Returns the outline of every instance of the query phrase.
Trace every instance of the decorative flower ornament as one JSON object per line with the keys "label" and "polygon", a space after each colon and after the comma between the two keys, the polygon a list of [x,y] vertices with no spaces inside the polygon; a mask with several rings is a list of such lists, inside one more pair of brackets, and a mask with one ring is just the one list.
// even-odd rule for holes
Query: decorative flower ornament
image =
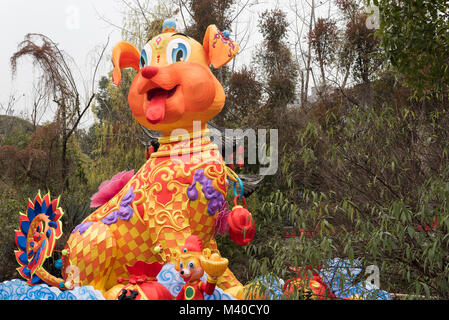
{"label": "decorative flower ornament", "polygon": [[56,241],[62,234],[62,225],[60,219],[63,214],[62,209],[58,207],[59,203],[59,198],[52,201],[49,193],[42,198],[39,192],[34,201],[29,200],[26,213],[20,213],[20,230],[15,230],[15,241],[19,250],[15,250],[15,255],[20,267],[17,269],[21,276],[26,279],[28,284],[33,285],[43,283],[36,272],[42,267],[44,260],[52,256]]}

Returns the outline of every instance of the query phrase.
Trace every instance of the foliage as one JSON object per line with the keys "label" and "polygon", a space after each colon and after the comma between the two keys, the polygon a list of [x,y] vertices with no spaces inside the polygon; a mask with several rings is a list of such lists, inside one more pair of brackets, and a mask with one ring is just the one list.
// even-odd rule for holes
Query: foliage
{"label": "foliage", "polygon": [[374,77],[384,61],[382,56],[378,56],[382,53],[378,41],[375,36],[375,29],[367,27],[367,14],[361,10],[363,9],[352,4],[349,7],[340,5],[340,9],[345,19],[346,23],[343,35],[343,43],[340,50],[340,58],[347,70],[351,70],[355,79],[364,83],[369,83]]}
{"label": "foliage", "polygon": [[336,21],[329,19],[319,18],[316,23],[314,29],[312,29],[308,36],[308,40],[312,47],[314,51],[316,59],[319,63],[323,81],[325,83],[326,81],[324,69],[324,65],[329,61],[332,61],[336,46],[335,43],[337,40],[337,30]]}
{"label": "foliage", "polygon": [[395,1],[387,0],[375,0],[369,2],[379,7],[380,13],[380,29],[378,33],[382,46],[385,50],[385,56],[398,71],[416,91],[417,95],[428,94],[437,94],[447,93],[449,77],[449,57],[448,38],[449,18],[448,20],[449,3],[444,0]]}
{"label": "foliage", "polygon": [[95,138],[95,142],[92,148],[92,160],[89,166],[89,182],[94,189],[102,182],[110,178],[120,171],[139,170],[145,161],[145,148],[142,130],[133,117],[127,103],[128,91],[132,81],[135,75],[135,71],[125,70],[122,74],[122,82],[120,86],[116,87],[111,83],[107,77],[103,77],[100,82],[97,103],[94,109],[94,113],[98,120],[91,132]]}
{"label": "foliage", "polygon": [[254,115],[258,114],[261,108],[261,99],[263,86],[256,78],[255,70],[245,66],[233,73],[229,81],[229,86],[227,91],[226,104],[221,113],[220,119],[214,120],[218,125],[231,127],[237,124],[241,127],[247,127],[254,126],[256,121]]}
{"label": "foliage", "polygon": [[159,0],[157,1],[148,1],[134,0],[126,3],[126,11],[123,16],[122,38],[127,41],[134,44],[139,48],[143,48],[147,41],[159,34],[162,29],[162,26],[165,19],[172,18],[178,13],[178,9],[175,9],[174,4],[169,2]]}
{"label": "foliage", "polygon": [[27,121],[16,117],[4,115],[0,115],[0,145],[8,145],[15,146],[20,149],[24,149],[28,141],[30,135],[33,131],[33,126]]}
{"label": "foliage", "polygon": [[[284,154],[281,173],[287,187],[282,191],[272,191],[265,196],[256,214],[256,220],[261,228],[256,235],[260,235],[246,252],[251,256],[250,265],[252,275],[273,273],[280,277],[287,275],[289,266],[314,266],[334,257],[357,259],[366,267],[373,264],[379,266],[382,278],[382,288],[388,291],[447,298],[449,270],[447,260],[448,211],[446,202],[448,189],[448,161],[447,125],[449,118],[446,110],[430,112],[414,106],[396,108],[388,105],[381,105],[370,110],[353,106],[341,116],[329,111],[326,122],[322,125],[315,121],[310,121],[297,131],[296,148]],[[281,234],[282,226],[290,226],[296,230],[303,229],[311,233],[311,237],[305,235],[295,240],[284,240]]]}
{"label": "foliage", "polygon": [[[33,60],[34,65],[40,68],[40,75],[37,80],[44,93],[41,95],[48,100],[52,99],[58,107],[54,118],[56,126],[60,129],[58,134],[61,138],[60,145],[60,155],[61,169],[60,171],[62,183],[61,193],[69,188],[69,162],[68,153],[69,141],[78,128],[79,123],[85,114],[90,108],[95,96],[93,92],[86,100],[85,104],[82,103],[78,88],[72,69],[71,63],[73,60],[70,56],[62,51],[55,42],[48,37],[42,34],[35,34],[31,33],[26,35],[24,40],[18,45],[18,49],[12,56],[10,60],[13,76],[17,71],[17,64],[19,60],[29,55]],[[94,69],[94,81],[99,62],[104,53],[105,46]],[[35,116],[38,110],[34,110]]]}
{"label": "foliage", "polygon": [[260,17],[258,25],[264,39],[256,55],[256,60],[259,66],[259,70],[265,75],[265,85],[264,90],[267,96],[265,116],[269,119],[274,119],[276,112],[286,108],[287,104],[292,103],[295,98],[297,71],[297,67],[292,58],[290,50],[286,43],[287,37],[287,22],[285,12],[279,9],[265,10]]}
{"label": "foliage", "polygon": [[[449,165],[449,121],[447,93],[447,11],[446,1],[372,1],[381,8],[381,27],[376,36],[374,30],[367,28],[366,15],[356,0],[336,0],[338,18],[315,18],[305,40],[310,47],[310,58],[320,69],[323,86],[318,100],[311,99],[299,109],[289,108],[296,97],[298,75],[311,65],[301,65],[294,59],[288,42],[291,35],[286,12],[279,9],[266,10],[259,17],[258,26],[264,41],[256,48],[251,65],[214,72],[225,87],[227,100],[223,114],[216,119],[219,125],[235,128],[279,128],[279,169],[276,175],[265,177],[263,186],[247,200],[256,222],[257,230],[253,243],[243,249],[233,243],[227,234],[216,236],[221,253],[230,260],[230,268],[244,284],[258,277],[271,275],[285,279],[297,277],[288,267],[317,266],[331,258],[358,259],[364,267],[374,264],[380,268],[381,288],[389,292],[449,299],[449,262],[447,258],[449,226]],[[127,96],[135,71],[123,70],[121,87],[112,86],[108,75],[100,79],[92,104],[96,123],[87,130],[74,130],[66,142],[66,168],[71,184],[62,197],[64,237],[91,212],[88,200],[101,182],[124,170],[139,169],[145,161],[146,139],[128,107]],[[0,222],[4,227],[0,233],[1,281],[15,276],[13,230],[28,198],[33,198],[37,190],[50,190],[54,196],[65,186],[61,174],[64,137],[61,133],[73,128],[81,111],[78,103],[68,103],[66,111],[74,110],[73,118],[58,111],[55,123],[30,129],[29,123],[19,123],[10,133],[0,121],[0,165],[3,169],[0,184]],[[191,19],[185,22],[186,33],[201,41],[207,26],[213,22],[222,30],[231,28],[236,7],[235,1],[192,0],[180,2],[180,14],[188,12]],[[151,4],[137,0],[131,2],[125,17],[124,39],[139,45],[159,31],[162,21],[179,13],[173,5]],[[48,52],[58,55],[50,40],[37,47],[30,35],[20,47],[16,57],[41,52],[44,56],[34,56],[35,62],[53,70]],[[76,100],[76,88],[64,79],[54,89],[57,96],[66,91],[72,102]],[[343,71],[343,82],[333,81],[330,70]],[[301,237],[286,239],[285,232],[301,230]],[[232,190],[227,200],[232,205]]]}
{"label": "foliage", "polygon": [[16,192],[2,183],[0,186],[0,222],[2,226],[0,233],[0,282],[12,279],[17,277],[16,269],[18,266],[15,258],[14,251],[16,247],[14,240],[14,232],[18,225],[19,217],[19,211],[24,209],[24,204],[26,203],[26,199],[18,198]]}
{"label": "foliage", "polygon": [[190,0],[185,4],[192,20],[192,23],[187,26],[185,32],[202,44],[204,36],[206,30],[209,25],[214,24],[221,30],[230,30],[232,22],[230,18],[232,14],[235,0]]}

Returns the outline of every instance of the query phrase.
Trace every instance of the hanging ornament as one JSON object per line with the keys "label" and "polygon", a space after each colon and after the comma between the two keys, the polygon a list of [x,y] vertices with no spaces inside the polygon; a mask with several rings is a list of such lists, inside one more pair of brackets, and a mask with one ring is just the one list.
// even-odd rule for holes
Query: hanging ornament
{"label": "hanging ornament", "polygon": [[[229,234],[232,240],[236,243],[242,246],[246,246],[253,240],[255,233],[255,223],[250,212],[248,210],[246,204],[246,200],[243,194],[244,194],[243,183],[240,178],[236,177],[240,185],[241,191],[239,196],[237,193],[237,182],[234,183],[234,207],[230,213],[228,217],[229,230]],[[242,199],[243,206],[238,204],[238,199]]]}

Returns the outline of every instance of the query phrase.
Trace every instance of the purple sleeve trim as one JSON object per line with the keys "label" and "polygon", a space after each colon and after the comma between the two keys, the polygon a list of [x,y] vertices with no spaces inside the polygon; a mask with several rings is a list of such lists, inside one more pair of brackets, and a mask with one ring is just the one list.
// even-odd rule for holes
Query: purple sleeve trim
{"label": "purple sleeve trim", "polygon": [[78,230],[80,234],[81,234],[85,233],[90,226],[91,226],[92,222],[90,221],[83,223],[75,227],[75,229],[71,232],[73,233],[77,232]]}
{"label": "purple sleeve trim", "polygon": [[216,190],[213,186],[212,180],[207,178],[204,173],[204,169],[200,169],[195,172],[192,184],[188,187],[187,191],[187,195],[189,199],[193,201],[198,200],[198,191],[196,185],[198,181],[202,186],[202,191],[205,197],[209,202],[207,211],[210,216],[213,216],[216,212],[222,208],[225,201],[224,195],[220,192]]}
{"label": "purple sleeve trim", "polygon": [[123,198],[120,205],[120,209],[118,211],[114,211],[101,220],[102,223],[109,225],[114,224],[118,221],[119,217],[121,220],[128,221],[132,218],[133,214],[133,209],[131,206],[131,204],[135,197],[132,186]]}

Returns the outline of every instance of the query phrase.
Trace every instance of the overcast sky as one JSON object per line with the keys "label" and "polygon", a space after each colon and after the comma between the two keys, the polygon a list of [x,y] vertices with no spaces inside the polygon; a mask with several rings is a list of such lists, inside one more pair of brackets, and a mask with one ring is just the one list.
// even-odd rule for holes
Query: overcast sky
{"label": "overcast sky", "polygon": [[[20,62],[16,78],[12,82],[10,63],[10,58],[17,49],[18,44],[22,41],[27,33],[41,33],[49,37],[58,44],[59,48],[63,50],[73,57],[80,70],[79,74],[89,79],[88,71],[91,64],[89,58],[95,48],[106,43],[109,34],[111,38],[110,47],[120,40],[120,32],[101,19],[99,14],[120,25],[121,19],[121,12],[116,2],[109,0],[85,0],[81,1],[67,0],[1,0],[0,5],[0,28],[2,43],[0,53],[0,101],[5,102],[12,91],[21,99],[16,109],[23,109],[31,103],[31,92],[33,76],[33,69],[29,58]],[[104,74],[110,67],[110,63],[104,59],[100,72]],[[86,118],[86,123],[92,120]],[[107,49],[109,54],[111,49]],[[15,110],[19,112],[24,110]]]}
{"label": "overcast sky", "polygon": [[[33,68],[29,58],[22,60],[19,65],[17,76],[12,80],[11,75],[10,58],[17,49],[18,44],[22,41],[27,33],[41,33],[51,38],[63,50],[73,57],[79,69],[79,80],[88,83],[92,72],[92,52],[100,46],[105,44],[109,35],[110,39],[109,47],[106,51],[109,59],[114,44],[121,40],[120,30],[105,22],[102,17],[117,25],[121,25],[122,21],[123,8],[118,0],[0,0],[0,31],[2,43],[0,53],[0,102],[5,103],[12,92],[21,99],[16,107],[16,112],[28,110],[32,99]],[[240,64],[249,62],[254,47],[260,41],[260,37],[257,33],[257,18],[260,12],[267,8],[281,7],[293,0],[250,0],[255,4],[247,8],[240,18],[244,27],[251,29],[250,33],[251,37],[246,49],[238,59]],[[112,69],[111,60],[104,58],[99,71],[99,76],[105,75]],[[93,118],[90,114],[81,125],[85,127],[92,123]],[[84,86],[80,84],[80,89]]]}

